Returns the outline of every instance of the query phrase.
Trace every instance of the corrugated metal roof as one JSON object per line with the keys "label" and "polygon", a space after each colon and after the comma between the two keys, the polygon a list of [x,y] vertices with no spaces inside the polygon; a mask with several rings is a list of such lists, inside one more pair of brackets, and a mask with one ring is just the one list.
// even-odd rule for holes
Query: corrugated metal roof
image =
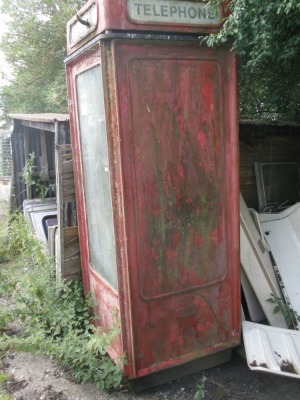
{"label": "corrugated metal roof", "polygon": [[56,120],[60,122],[65,122],[69,120],[69,114],[48,113],[43,113],[45,114],[8,114],[11,118],[20,120],[38,122],[48,123],[52,123]]}

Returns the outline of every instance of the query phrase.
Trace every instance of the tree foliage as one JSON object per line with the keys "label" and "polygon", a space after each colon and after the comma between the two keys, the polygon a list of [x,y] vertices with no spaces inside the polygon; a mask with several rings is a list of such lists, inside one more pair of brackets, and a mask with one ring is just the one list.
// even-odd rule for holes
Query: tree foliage
{"label": "tree foliage", "polygon": [[219,34],[210,36],[208,43],[212,45],[229,39],[233,40],[233,48],[239,56],[239,71],[240,109],[242,117],[300,121],[300,70],[299,66],[300,60],[300,0],[230,0],[231,15],[227,19],[222,30]]}
{"label": "tree foliage", "polygon": [[7,60],[13,67],[13,78],[8,86],[1,89],[1,101],[0,106],[5,114],[12,113],[67,112],[67,102],[65,73],[63,61],[66,55],[66,23],[80,8],[86,2],[84,0],[2,0],[1,12],[8,17],[8,31],[2,38],[0,45]]}

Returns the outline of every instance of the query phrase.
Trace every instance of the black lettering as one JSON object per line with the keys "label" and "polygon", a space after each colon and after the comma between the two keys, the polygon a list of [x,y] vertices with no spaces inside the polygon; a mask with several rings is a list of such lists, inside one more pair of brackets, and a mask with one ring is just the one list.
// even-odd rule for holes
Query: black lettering
{"label": "black lettering", "polygon": [[142,6],[142,4],[140,3],[134,3],[134,5],[137,9],[137,14],[140,15],[140,10]]}
{"label": "black lettering", "polygon": [[197,14],[197,10],[195,8],[191,7],[189,8],[188,9],[188,16],[192,19],[196,18]]}
{"label": "black lettering", "polygon": [[162,5],[161,8],[161,16],[164,17],[168,17],[168,7],[164,5]]}
{"label": "black lettering", "polygon": [[157,8],[156,7],[158,6],[154,5],[153,6],[153,15],[157,17],[161,16],[161,14],[157,12]]}
{"label": "black lettering", "polygon": [[201,19],[202,18],[206,19],[207,18],[206,15],[206,9],[202,9],[202,11],[200,7],[198,10],[198,17]]}
{"label": "black lettering", "polygon": [[144,4],[143,9],[144,7],[144,15],[147,16],[152,16],[151,13],[151,6],[148,4]]}
{"label": "black lettering", "polygon": [[183,15],[186,19],[186,7],[182,7],[178,6],[178,11],[180,19]]}
{"label": "black lettering", "polygon": [[170,6],[170,16],[173,17],[173,15],[177,13],[177,7],[175,6]]}

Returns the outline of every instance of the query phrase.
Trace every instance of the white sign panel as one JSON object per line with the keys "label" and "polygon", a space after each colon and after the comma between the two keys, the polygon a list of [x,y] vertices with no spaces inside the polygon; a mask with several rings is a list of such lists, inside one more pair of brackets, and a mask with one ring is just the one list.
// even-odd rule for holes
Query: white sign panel
{"label": "white sign panel", "polygon": [[140,23],[146,22],[159,23],[172,23],[181,24],[204,25],[220,25],[221,21],[221,16],[220,7],[214,7],[206,2],[201,1],[197,2],[193,1],[163,0],[127,0],[127,11],[129,18],[133,21]]}

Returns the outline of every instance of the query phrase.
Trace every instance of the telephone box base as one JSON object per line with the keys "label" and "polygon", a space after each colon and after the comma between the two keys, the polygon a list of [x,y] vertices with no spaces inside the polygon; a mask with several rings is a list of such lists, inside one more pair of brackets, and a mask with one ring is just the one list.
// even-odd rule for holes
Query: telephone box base
{"label": "telephone box base", "polygon": [[178,379],[212,368],[231,361],[232,353],[232,349],[228,349],[217,353],[212,354],[208,356],[186,363],[182,365],[178,365],[146,376],[142,378],[136,379],[129,381],[134,391],[138,393],[150,388],[161,385],[168,382],[173,380]]}

